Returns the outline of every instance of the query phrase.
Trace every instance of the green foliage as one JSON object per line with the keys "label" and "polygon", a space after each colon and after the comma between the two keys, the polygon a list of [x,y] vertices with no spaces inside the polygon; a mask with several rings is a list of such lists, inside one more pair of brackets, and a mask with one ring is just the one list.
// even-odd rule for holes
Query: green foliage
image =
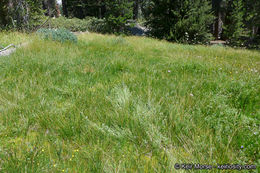
{"label": "green foliage", "polygon": [[93,17],[95,18],[90,18],[90,22],[89,25],[90,23],[89,27],[89,31],[93,32],[104,33],[109,32],[107,31],[108,29],[106,23],[104,19],[100,19]]}
{"label": "green foliage", "polygon": [[[64,7],[63,6],[63,10],[67,10],[67,13],[69,14],[65,14],[66,17],[75,18],[73,17],[83,19],[87,16],[95,17],[98,18],[102,18],[104,17],[105,7],[106,0],[74,0],[72,1],[66,0],[66,3]],[[64,9],[65,8],[67,9]]]}
{"label": "green foliage", "polygon": [[50,39],[54,41],[58,41],[63,43],[66,42],[71,42],[75,43],[77,42],[77,38],[73,33],[66,29],[40,29],[36,32],[45,39]]}
{"label": "green foliage", "polygon": [[55,18],[50,20],[49,25],[48,23],[47,27],[54,28],[64,28],[74,32],[79,31],[83,31],[83,32],[88,30],[90,24],[90,20],[84,19],[73,18],[69,19],[64,17],[58,17],[60,18]]}
{"label": "green foliage", "polygon": [[55,29],[60,28],[64,28],[74,32],[80,32],[78,31],[86,32],[84,31],[97,32],[104,33],[105,31],[105,23],[104,19],[98,19],[94,17],[88,17],[84,19],[72,18],[58,17],[60,18],[55,18],[51,19],[49,23],[45,26],[47,28],[51,28]]}
{"label": "green foliage", "polygon": [[41,6],[42,0],[17,0],[9,1],[5,0],[0,2],[0,27],[3,28],[8,29],[29,30],[33,29],[36,25],[37,27],[41,21],[44,17],[43,15],[44,11]]}
{"label": "green foliage", "polygon": [[248,29],[249,27],[251,34],[252,38],[253,37],[257,35],[257,33],[253,31],[254,27],[259,27],[260,29],[260,1],[258,0],[245,0],[244,4],[246,5],[244,6],[245,10],[246,18],[245,17],[246,22],[245,23]]}
{"label": "green foliage", "polygon": [[260,1],[258,0],[245,0],[244,5],[245,3],[245,27],[246,27],[250,37],[249,40],[248,45],[249,43],[249,47],[256,48],[260,49]]}
{"label": "green foliage", "polygon": [[7,23],[7,19],[6,18],[8,15],[7,2],[9,1],[5,0],[1,0],[0,3],[0,15],[1,13],[0,18],[0,29],[4,27]]}
{"label": "green foliage", "polygon": [[245,40],[242,39],[243,36],[247,36],[245,34],[245,28],[244,21],[243,21],[245,13],[244,8],[245,10],[244,5],[242,0],[234,0],[230,1],[229,9],[227,11],[226,24],[224,27],[224,34],[223,32],[224,38],[228,39],[231,45],[242,46],[244,45]]}
{"label": "green foliage", "polygon": [[128,1],[129,0],[108,0],[107,2],[106,0],[107,11],[105,16],[105,20],[107,25],[107,28],[108,32],[115,33],[122,33],[126,32],[127,28],[126,23],[127,25],[127,20],[132,18],[133,13],[132,8],[133,3]]}
{"label": "green foliage", "polygon": [[27,1],[29,8],[30,12],[29,10],[29,15],[28,28],[31,30],[35,29],[36,27],[41,25],[47,18],[44,14],[45,10],[44,11],[41,7],[42,0],[27,0]]}
{"label": "green foliage", "polygon": [[[83,19],[81,20],[75,18],[69,19],[64,19],[64,18],[52,20],[51,27],[55,27],[55,25],[58,27],[62,26],[73,31],[87,31],[85,30],[96,32],[107,33],[117,33],[121,32],[121,33],[126,31],[126,24],[128,19],[132,18],[132,3],[127,0],[119,0],[113,1],[115,0],[103,1],[102,0],[96,1],[93,0],[89,1],[73,1],[67,2],[68,17],[77,17]],[[87,16],[96,16],[92,17],[85,18]],[[105,16],[105,20],[101,18]]]}
{"label": "green foliage", "polygon": [[209,27],[213,20],[213,16],[211,13],[211,8],[209,2],[205,0],[176,0],[172,1],[164,0],[159,1],[157,0],[151,0],[150,4],[146,12],[146,16],[147,24],[151,29],[151,34],[156,37],[173,41],[188,43],[202,43],[209,41],[211,36],[210,32]]}

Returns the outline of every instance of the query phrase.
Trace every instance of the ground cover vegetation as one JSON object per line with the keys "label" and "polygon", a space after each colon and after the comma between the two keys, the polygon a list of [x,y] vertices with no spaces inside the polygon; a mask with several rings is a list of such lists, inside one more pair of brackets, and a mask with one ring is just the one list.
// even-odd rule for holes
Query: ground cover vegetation
{"label": "ground cover vegetation", "polygon": [[38,35],[44,39],[47,39],[60,42],[62,43],[66,42],[70,42],[77,43],[77,39],[76,35],[69,31],[70,30],[62,29],[39,29],[37,32]]}
{"label": "ground cover vegetation", "polygon": [[28,44],[7,57],[0,57],[0,172],[175,172],[174,163],[224,164],[226,163],[253,164],[259,168],[260,164],[259,158],[260,74],[260,53],[256,51],[243,50],[217,46],[200,46],[175,44],[150,38],[128,37],[93,34],[85,34],[79,35],[78,42],[60,42],[43,39],[37,35],[8,32],[1,32],[0,37],[0,42],[5,46],[11,43],[17,44],[27,40]]}
{"label": "ground cover vegetation", "polygon": [[[258,167],[250,172],[259,172],[260,160],[259,150],[260,98],[260,50],[248,50],[240,47],[260,49],[260,0],[254,0],[72,0],[62,0],[60,5],[54,0],[0,0],[0,172],[176,172],[174,167],[175,163],[228,164],[254,165]],[[141,29],[147,37],[130,36],[129,28]],[[236,48],[226,47],[222,45],[208,45],[213,39],[215,43],[225,43]],[[3,51],[10,46],[9,52]],[[220,171],[213,168],[212,172]]]}

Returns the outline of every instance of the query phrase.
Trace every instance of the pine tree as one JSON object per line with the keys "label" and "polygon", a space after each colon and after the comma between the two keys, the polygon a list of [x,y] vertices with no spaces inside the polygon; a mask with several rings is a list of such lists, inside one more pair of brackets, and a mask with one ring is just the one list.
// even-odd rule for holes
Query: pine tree
{"label": "pine tree", "polygon": [[225,20],[225,18],[227,10],[227,5],[229,0],[212,0],[212,9],[214,13],[215,17],[215,19],[213,25],[213,34],[216,40],[217,39],[223,39],[222,37],[224,24]]}
{"label": "pine tree", "polygon": [[43,6],[45,10],[46,8],[46,15],[51,16],[57,16],[55,15],[56,11],[56,0],[43,0]]}
{"label": "pine tree", "polygon": [[8,14],[8,0],[1,0],[0,3],[0,15],[1,13],[0,18],[0,28],[2,28],[8,24],[7,18]]}
{"label": "pine tree", "polygon": [[25,30],[32,29],[32,28],[35,22],[40,18],[37,17],[43,14],[42,7],[42,0],[5,0],[0,2],[0,11],[1,13],[0,17],[0,21],[1,27],[15,28],[16,29],[22,30],[27,29]]}
{"label": "pine tree", "polygon": [[126,31],[126,27],[127,21],[128,19],[132,19],[133,14],[133,10],[132,8],[133,3],[128,1],[129,0],[107,0],[106,3],[106,8],[107,8],[105,16],[105,20],[107,24],[108,28],[108,31],[115,33],[122,33]]}
{"label": "pine tree", "polygon": [[235,45],[239,45],[243,44],[242,36],[246,36],[245,33],[245,29],[244,20],[243,22],[245,12],[244,9],[244,5],[242,0],[231,0],[233,1],[229,1],[229,7],[227,10],[226,20],[224,28],[224,32],[223,34],[225,38],[229,40],[231,44]]}
{"label": "pine tree", "polygon": [[156,37],[173,41],[192,43],[199,43],[204,42],[209,40],[211,36],[210,31],[210,25],[213,20],[213,16],[211,12],[211,8],[209,0],[151,0],[148,6],[148,9],[146,13],[147,25],[151,30],[151,34]]}
{"label": "pine tree", "polygon": [[256,39],[258,36],[260,40],[260,1],[258,0],[245,0],[245,12],[247,17],[246,18],[246,26],[250,31],[250,36],[252,41]]}

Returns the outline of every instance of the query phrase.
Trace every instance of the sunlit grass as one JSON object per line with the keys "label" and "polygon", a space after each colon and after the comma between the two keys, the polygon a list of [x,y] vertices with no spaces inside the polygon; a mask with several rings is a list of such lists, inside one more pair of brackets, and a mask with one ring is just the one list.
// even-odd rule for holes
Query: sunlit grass
{"label": "sunlit grass", "polygon": [[194,46],[175,44],[148,38],[132,37],[118,37],[106,35],[92,34],[80,35],[78,44],[60,43],[41,40],[33,35],[26,35],[18,33],[0,33],[0,44],[18,43],[30,40],[29,44],[7,57],[0,57],[0,172],[175,172],[174,163],[229,164],[256,164],[259,168],[259,130],[260,102],[260,53],[255,51],[239,50],[216,46]]}

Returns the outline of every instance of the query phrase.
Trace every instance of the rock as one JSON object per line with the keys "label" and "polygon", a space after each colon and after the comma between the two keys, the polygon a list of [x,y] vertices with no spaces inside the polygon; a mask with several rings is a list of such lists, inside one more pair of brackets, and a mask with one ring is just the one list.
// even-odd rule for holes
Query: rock
{"label": "rock", "polygon": [[221,40],[213,40],[215,41],[210,41],[210,44],[214,45],[215,44],[223,44],[224,45],[228,42]]}
{"label": "rock", "polygon": [[147,28],[142,26],[137,23],[134,27],[130,27],[129,29],[132,35],[139,36],[143,36],[147,35],[148,29]]}
{"label": "rock", "polygon": [[0,56],[7,56],[14,52],[16,49],[17,48],[11,48],[9,49],[8,49],[4,51],[0,52]]}
{"label": "rock", "polygon": [[15,52],[17,48],[22,47],[24,47],[28,45],[28,42],[24,42],[26,43],[19,44],[18,46],[13,45],[15,44],[10,44],[9,46],[5,48],[5,51],[4,49],[0,50],[0,57],[3,56],[8,56],[14,52]]}

